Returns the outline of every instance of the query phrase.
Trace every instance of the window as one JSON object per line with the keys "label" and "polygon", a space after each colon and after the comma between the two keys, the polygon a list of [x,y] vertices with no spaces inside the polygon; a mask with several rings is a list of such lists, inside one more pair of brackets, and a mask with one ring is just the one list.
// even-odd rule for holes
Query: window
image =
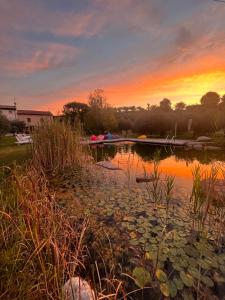
{"label": "window", "polygon": [[27,122],[30,123],[31,122],[31,118],[27,118]]}

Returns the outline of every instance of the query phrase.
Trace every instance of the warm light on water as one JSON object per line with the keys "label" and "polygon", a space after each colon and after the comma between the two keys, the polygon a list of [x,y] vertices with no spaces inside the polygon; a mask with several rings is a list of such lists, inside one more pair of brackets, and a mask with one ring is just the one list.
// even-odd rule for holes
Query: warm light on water
{"label": "warm light on water", "polygon": [[[187,151],[182,148],[159,147],[136,144],[125,144],[121,145],[106,145],[103,147],[96,147],[94,151],[97,156],[97,160],[109,159],[116,165],[126,172],[130,172],[135,176],[142,176],[146,173],[150,176],[153,171],[153,162],[155,154],[159,150],[160,164],[159,168],[162,178],[169,176],[173,176],[175,179],[175,187],[178,192],[186,193],[188,194],[191,192],[193,181],[192,171],[199,165],[201,166],[201,171],[205,174],[209,174],[213,164],[225,165],[225,154],[221,151],[214,152],[194,151],[193,150]],[[218,178],[222,178],[223,174],[218,174]]]}

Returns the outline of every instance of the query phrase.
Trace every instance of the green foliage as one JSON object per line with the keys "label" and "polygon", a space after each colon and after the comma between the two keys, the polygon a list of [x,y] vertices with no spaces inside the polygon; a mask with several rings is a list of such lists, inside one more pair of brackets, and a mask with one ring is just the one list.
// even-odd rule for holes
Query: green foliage
{"label": "green foliage", "polygon": [[85,125],[85,129],[89,132],[98,133],[102,133],[105,131],[112,131],[116,129],[117,129],[118,123],[115,113],[115,110],[110,107],[106,102],[106,97],[104,96],[104,92],[101,90],[96,90],[90,95],[89,100],[89,106],[90,108],[88,112],[85,116],[84,121]]}
{"label": "green foliage", "polygon": [[63,109],[63,113],[64,115],[66,120],[67,120],[72,124],[74,124],[76,120],[80,120],[82,123],[84,120],[84,115],[87,113],[88,109],[89,109],[87,104],[78,102],[70,102],[66,104],[65,104]]}
{"label": "green foliage", "polygon": [[1,136],[9,132],[10,130],[10,126],[9,122],[5,116],[0,113],[0,136]]}
{"label": "green foliage", "polygon": [[141,267],[135,267],[132,274],[136,282],[139,287],[143,288],[146,284],[151,282],[151,276],[150,274],[145,268]]}
{"label": "green foliage", "polygon": [[24,121],[14,120],[10,122],[10,132],[13,133],[20,133],[24,132],[26,125]]}
{"label": "green foliage", "polygon": [[157,269],[156,271],[156,275],[157,279],[161,282],[167,282],[168,280],[166,273],[162,270],[161,269]]}

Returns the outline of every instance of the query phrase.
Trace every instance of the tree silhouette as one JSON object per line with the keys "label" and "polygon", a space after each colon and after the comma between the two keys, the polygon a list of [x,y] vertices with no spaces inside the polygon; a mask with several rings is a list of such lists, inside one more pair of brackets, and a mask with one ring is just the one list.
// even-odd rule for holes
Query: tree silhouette
{"label": "tree silhouette", "polygon": [[218,93],[214,92],[209,92],[202,96],[202,97],[200,101],[203,106],[210,108],[214,108],[218,105],[220,101],[220,97]]}
{"label": "tree silhouette", "polygon": [[186,108],[186,104],[183,102],[178,102],[177,104],[176,102],[175,109],[177,111],[182,111]]}
{"label": "tree silhouette", "polygon": [[160,109],[164,111],[170,111],[171,109],[171,101],[169,99],[165,98],[161,101],[160,102]]}
{"label": "tree silhouette", "polygon": [[84,103],[77,102],[73,101],[75,102],[70,102],[64,105],[63,109],[63,113],[67,119],[69,119],[71,123],[74,123],[75,119],[78,118],[82,121],[84,120],[84,115],[87,113],[88,109],[88,105]]}

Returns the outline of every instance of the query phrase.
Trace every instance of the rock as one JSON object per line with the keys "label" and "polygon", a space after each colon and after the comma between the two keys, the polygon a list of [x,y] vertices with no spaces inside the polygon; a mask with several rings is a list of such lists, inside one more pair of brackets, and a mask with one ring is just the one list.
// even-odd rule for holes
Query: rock
{"label": "rock", "polygon": [[96,300],[94,293],[87,281],[84,280],[79,277],[72,277],[64,284],[63,289],[64,300]]}
{"label": "rock", "polygon": [[201,136],[197,138],[196,141],[199,142],[207,142],[211,141],[211,138],[206,136]]}

